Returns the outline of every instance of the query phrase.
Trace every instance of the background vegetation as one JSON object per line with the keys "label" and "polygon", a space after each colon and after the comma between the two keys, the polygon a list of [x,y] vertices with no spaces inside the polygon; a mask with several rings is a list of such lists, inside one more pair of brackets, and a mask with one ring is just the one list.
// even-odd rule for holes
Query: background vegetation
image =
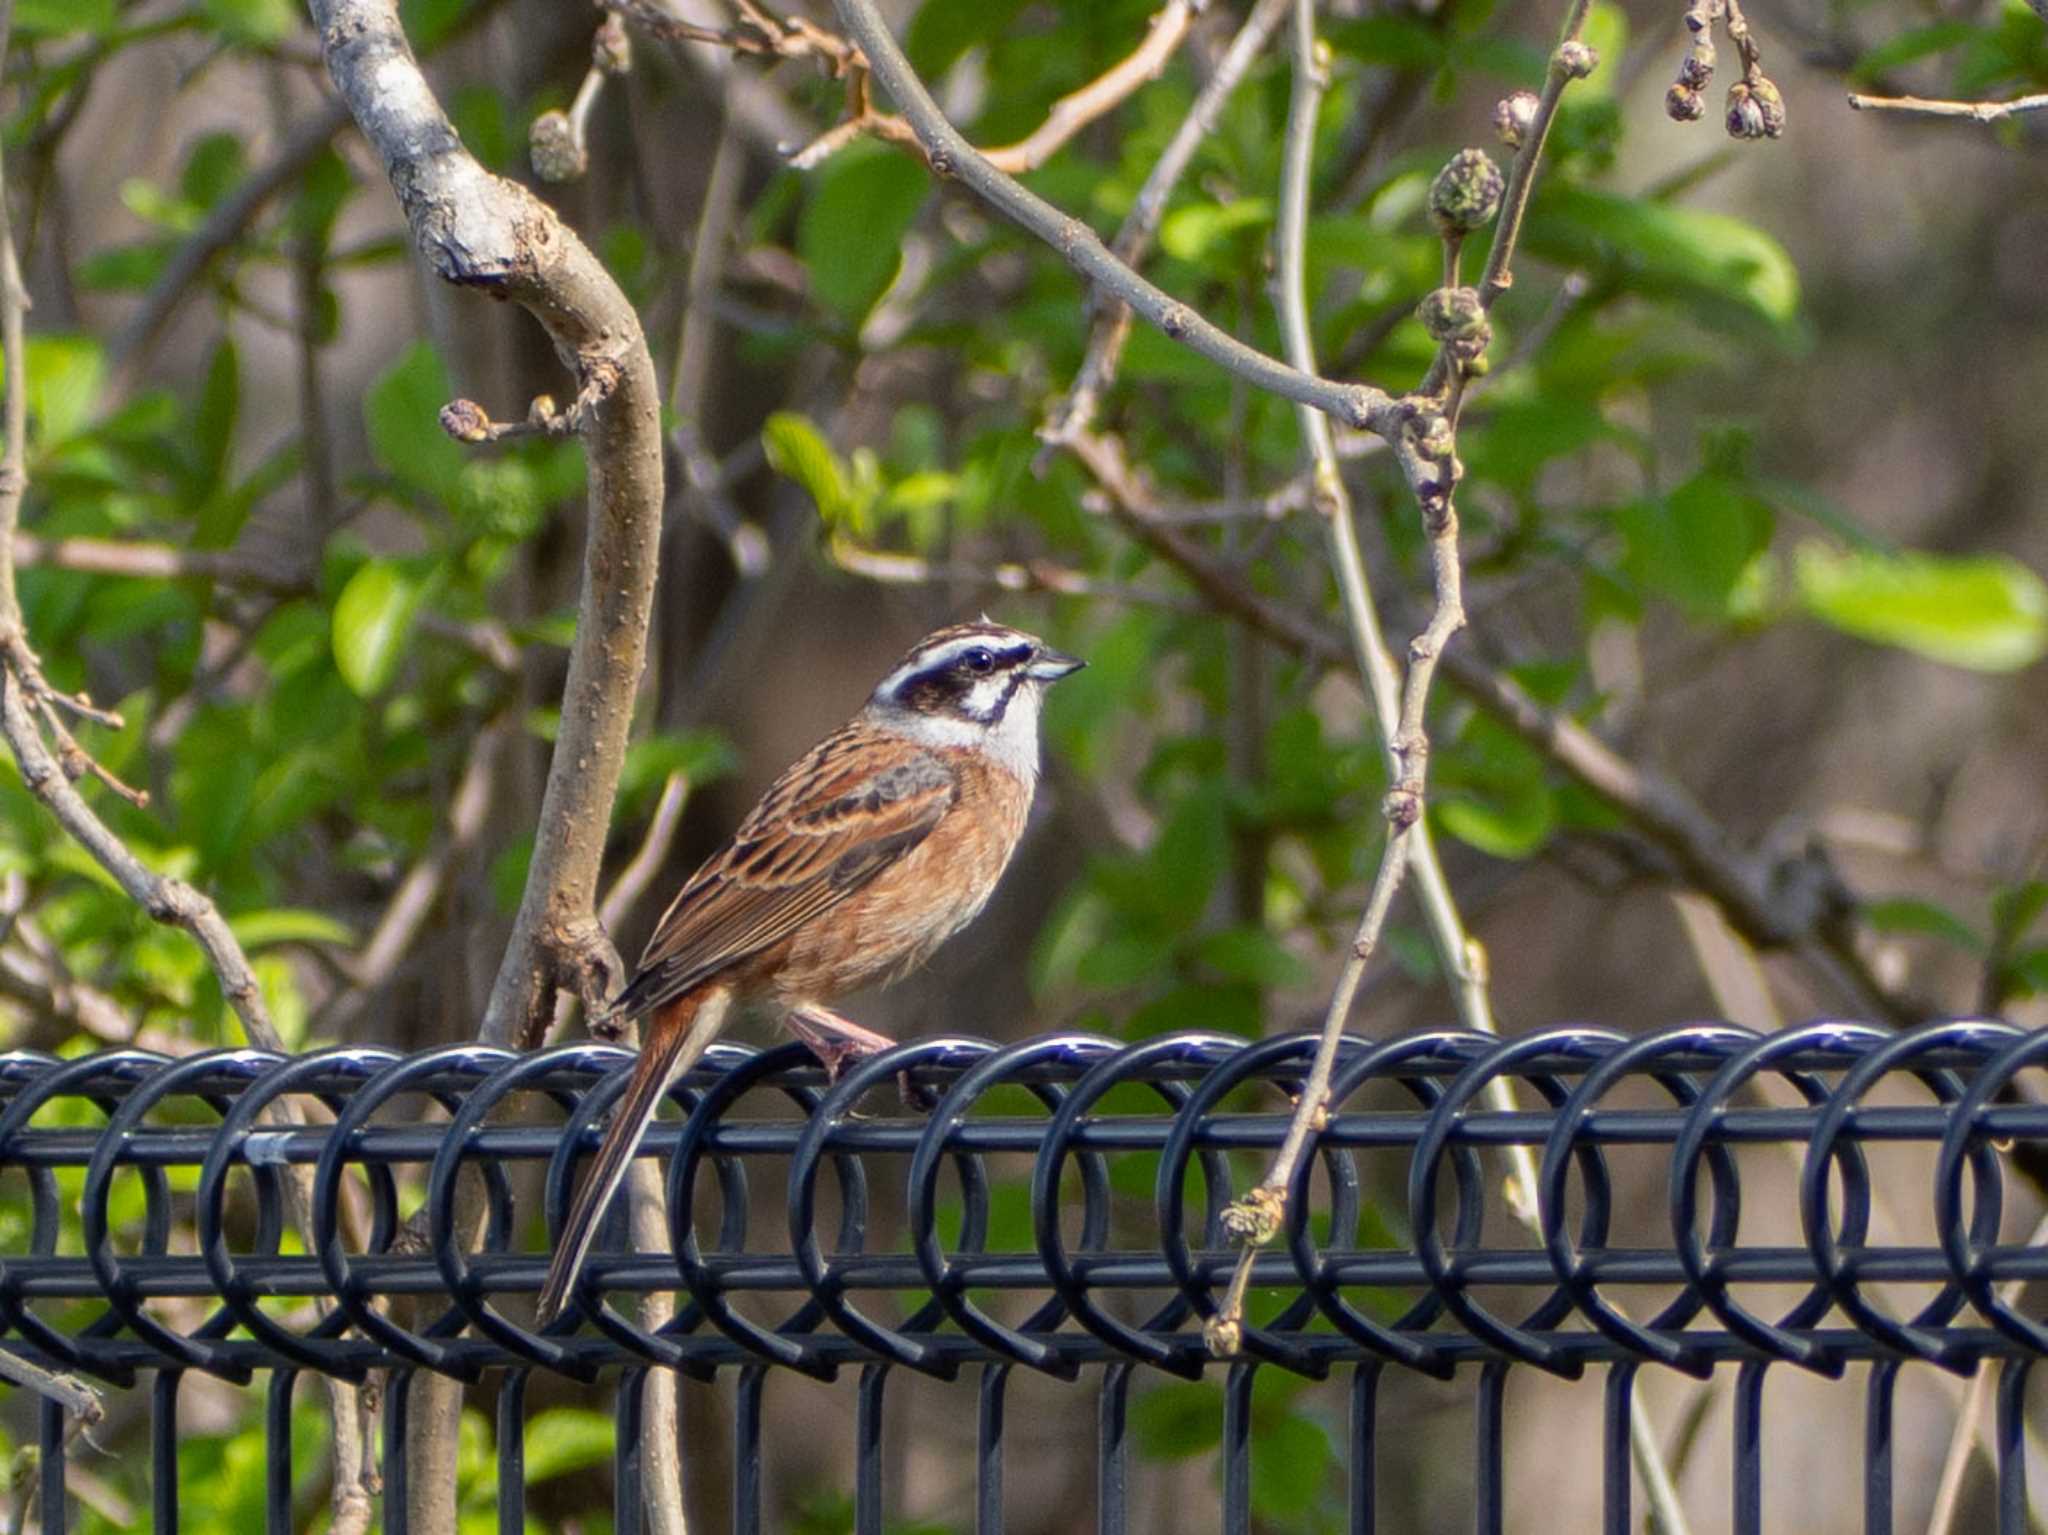
{"label": "background vegetation", "polygon": [[[1564,96],[1490,354],[1458,435],[1469,628],[1432,708],[1429,819],[1508,1033],[1580,1018],[1628,1030],[1713,1015],[1758,1025],[1830,1011],[1893,1021],[1980,1008],[2047,1022],[2048,762],[2048,444],[2037,418],[2048,375],[2048,201],[2039,116],[1987,126],[1851,114],[1843,87],[1997,99],[2048,89],[2048,28],[2027,4],[1758,0],[1749,18],[1791,114],[1781,143],[1732,143],[1717,122],[1733,49],[1698,125],[1662,109],[1690,37],[1677,1],[1595,5],[1584,32],[1603,64]],[[1351,663],[1295,411],[1138,324],[1094,420],[1133,477],[1039,439],[1084,359],[1092,317],[1070,267],[895,145],[864,139],[788,164],[845,113],[845,87],[815,63],[631,34],[631,65],[552,131],[588,162],[575,180],[535,178],[528,127],[576,100],[601,12],[544,0],[408,0],[405,28],[474,155],[538,189],[599,254],[643,319],[666,398],[667,490],[653,640],[612,825],[612,869],[652,841],[665,870],[614,926],[630,955],[672,884],[923,629],[986,608],[1090,659],[1053,698],[1044,816],[990,917],[860,1017],[885,1031],[1266,1031],[1318,1024],[1386,838],[1384,755]],[[314,33],[291,0],[15,0],[6,72],[6,188],[29,295],[27,489],[16,552],[25,631],[51,681],[120,712],[79,739],[148,804],[87,783],[92,803],[149,868],[205,890],[248,952],[282,1042],[422,1045],[475,1035],[521,897],[559,712],[587,514],[582,446],[553,435],[459,444],[439,416],[459,396],[506,420],[576,391],[530,318],[424,277],[382,169],[332,97]],[[1306,286],[1325,373],[1407,389],[1437,353],[1415,310],[1442,277],[1426,190],[1453,150],[1495,142],[1495,102],[1541,82],[1563,6],[1336,3],[1322,20],[1331,83],[1317,120]],[[0,996],[8,1045],[67,1053],[129,1040],[172,1053],[243,1040],[235,1009],[187,933],[154,924],[10,774],[0,777]],[[1279,354],[1272,253],[1290,72],[1276,44],[1222,107],[1159,224],[1146,274],[1225,330]],[[934,0],[892,18],[918,70],[976,144],[1012,144],[1146,35],[1154,0]],[[1246,17],[1216,0],[1158,75],[1024,178],[1108,236]],[[1424,532],[1395,456],[1343,432],[1344,479],[1390,633],[1417,629],[1431,597]],[[851,1391],[770,1394],[777,1528],[842,1528]],[[1322,1528],[1339,1403],[1276,1380],[1261,1399],[1259,1513],[1273,1528]],[[186,1518],[251,1528],[262,1455],[253,1399],[192,1388]],[[528,1463],[551,1517],[601,1530],[609,1420],[564,1385],[532,1424]],[[1542,1400],[1556,1433],[1516,1435],[1513,1485],[1561,1528],[1587,1527],[1598,1393]],[[1458,1016],[1422,917],[1398,906],[1352,1024],[1377,1035]],[[1696,805],[1694,844],[1503,720],[1500,680]],[[1200,1506],[1221,1387],[1180,1384],[1144,1397],[1134,1427],[1162,1498]],[[1392,1528],[1459,1528],[1462,1493],[1428,1474],[1432,1442],[1464,1438],[1454,1393],[1404,1380],[1416,1433],[1388,1448]],[[1037,1529],[1066,1529],[1091,1495],[1087,1426],[1068,1413],[1012,1440],[1047,1477]],[[968,1517],[933,1389],[903,1450],[917,1517],[953,1529]],[[1774,1519],[1819,1530],[1851,1459],[1784,1456]],[[122,1528],[147,1495],[133,1460],[86,1462],[94,1528]],[[1253,622],[1172,554],[1176,546],[1335,649]],[[1938,1463],[1952,1401],[1904,1394],[1899,1438]],[[1715,1411],[1683,1471],[1688,1502],[1722,1497]],[[486,1418],[463,1443],[478,1528],[490,1528]],[[730,1389],[684,1393],[709,1468]],[[1696,1389],[1667,1382],[1653,1415],[1676,1435]],[[142,1407],[117,1402],[105,1443],[140,1442]],[[0,1251],[24,1240],[25,1201],[0,1202]]]}

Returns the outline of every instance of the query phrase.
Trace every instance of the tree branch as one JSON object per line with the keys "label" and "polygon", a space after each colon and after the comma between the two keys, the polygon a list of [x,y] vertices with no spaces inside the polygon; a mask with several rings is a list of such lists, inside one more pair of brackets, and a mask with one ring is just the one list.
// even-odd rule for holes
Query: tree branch
{"label": "tree branch", "polygon": [[1849,93],[1846,100],[1853,110],[1886,112],[1944,118],[1964,118],[1981,123],[1991,123],[2022,115],[2048,110],[2048,93],[1999,102],[1928,99],[1911,96],[1883,97]]}
{"label": "tree branch", "polygon": [[556,984],[570,983],[595,1004],[619,967],[594,918],[596,880],[644,658],[655,571],[662,491],[658,393],[645,339],[630,303],[581,240],[525,188],[487,173],[464,149],[410,52],[392,0],[313,0],[330,74],[363,134],[380,155],[427,264],[442,279],[520,303],[540,321],[579,384],[577,418],[589,462],[589,541],[559,734],[546,787],[535,849],[514,932],[478,1035],[488,1042],[528,1047],[540,1041]]}

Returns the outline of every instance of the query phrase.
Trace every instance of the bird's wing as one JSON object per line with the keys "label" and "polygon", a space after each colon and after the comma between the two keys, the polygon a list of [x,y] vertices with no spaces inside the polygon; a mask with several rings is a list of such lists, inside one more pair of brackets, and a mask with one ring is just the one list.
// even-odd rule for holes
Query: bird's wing
{"label": "bird's wing", "polygon": [[859,890],[925,839],[955,800],[955,777],[937,757],[850,725],[827,739],[778,778],[728,843],[690,879],[661,918],[633,977],[614,1005],[619,1016],[636,1016],[671,1000],[728,966],[770,947]]}

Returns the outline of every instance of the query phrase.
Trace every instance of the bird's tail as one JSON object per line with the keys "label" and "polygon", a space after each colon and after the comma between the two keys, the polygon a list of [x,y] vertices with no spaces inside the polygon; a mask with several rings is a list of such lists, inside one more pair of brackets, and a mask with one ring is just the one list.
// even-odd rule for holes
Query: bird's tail
{"label": "bird's tail", "polygon": [[728,992],[716,990],[685,996],[653,1016],[645,1032],[644,1046],[583,1184],[573,1200],[537,1303],[538,1324],[545,1325],[561,1312],[595,1238],[600,1223],[669,1087],[699,1059],[721,1027],[730,999]]}

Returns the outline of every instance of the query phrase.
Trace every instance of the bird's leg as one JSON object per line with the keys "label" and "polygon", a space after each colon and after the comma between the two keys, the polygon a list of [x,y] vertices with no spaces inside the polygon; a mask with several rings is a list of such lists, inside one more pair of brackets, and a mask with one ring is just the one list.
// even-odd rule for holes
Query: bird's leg
{"label": "bird's leg", "polygon": [[[836,1083],[848,1064],[894,1046],[898,1042],[813,1003],[791,1009],[783,1019],[786,1028],[813,1053],[823,1068],[829,1083]],[[898,1089],[907,1108],[930,1110],[930,1095],[915,1087],[907,1070],[898,1073]]]}
{"label": "bird's leg", "polygon": [[835,1083],[849,1063],[880,1052],[895,1045],[896,1041],[820,1006],[808,1004],[789,1010],[783,1023],[795,1037],[809,1048],[824,1069],[828,1080]]}

